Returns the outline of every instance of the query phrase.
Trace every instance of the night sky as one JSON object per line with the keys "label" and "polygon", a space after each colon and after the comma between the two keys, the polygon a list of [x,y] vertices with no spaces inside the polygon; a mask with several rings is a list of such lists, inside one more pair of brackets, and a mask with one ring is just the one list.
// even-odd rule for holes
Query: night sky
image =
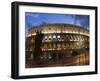
{"label": "night sky", "polygon": [[65,14],[58,14],[44,13],[40,13],[26,12],[25,15],[25,30],[26,32],[25,33],[27,36],[28,30],[30,27],[40,25],[44,23],[58,23],[71,24],[78,25],[83,27],[89,29],[89,15],[79,15]]}

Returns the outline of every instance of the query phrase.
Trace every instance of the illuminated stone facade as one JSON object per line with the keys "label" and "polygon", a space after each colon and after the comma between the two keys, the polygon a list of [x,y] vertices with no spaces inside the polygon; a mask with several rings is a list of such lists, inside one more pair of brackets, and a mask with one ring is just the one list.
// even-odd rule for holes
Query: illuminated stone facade
{"label": "illuminated stone facade", "polygon": [[[37,56],[38,58],[37,57],[39,64],[39,65],[36,66],[62,66],[79,65],[89,65],[89,30],[86,29],[80,26],[73,25],[69,24],[43,24],[45,25],[36,26],[35,28],[35,26],[29,29],[27,38],[26,39],[26,67],[32,67],[36,64],[32,63],[37,60],[34,60]],[[41,41],[41,42],[37,48],[35,43],[37,42],[36,39],[37,34],[41,34],[43,35]],[[38,55],[34,54],[36,50],[36,48],[38,49],[37,54]],[[40,37],[41,39],[41,36]],[[38,52],[39,51],[41,52]]]}

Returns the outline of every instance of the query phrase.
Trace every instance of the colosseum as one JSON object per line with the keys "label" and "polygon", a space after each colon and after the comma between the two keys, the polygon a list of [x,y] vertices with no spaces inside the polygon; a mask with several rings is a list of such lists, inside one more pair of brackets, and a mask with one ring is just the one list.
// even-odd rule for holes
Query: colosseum
{"label": "colosseum", "polygon": [[25,44],[26,46],[25,50],[26,54],[25,56],[26,61],[25,62],[26,66],[25,66],[26,68],[43,67],[47,67],[64,66],[76,66],[85,65],[89,65],[89,30],[83,27],[75,25],[69,24],[61,24],[55,23],[57,24],[43,24],[38,26],[34,26],[29,29],[28,31],[28,35],[27,35]]}

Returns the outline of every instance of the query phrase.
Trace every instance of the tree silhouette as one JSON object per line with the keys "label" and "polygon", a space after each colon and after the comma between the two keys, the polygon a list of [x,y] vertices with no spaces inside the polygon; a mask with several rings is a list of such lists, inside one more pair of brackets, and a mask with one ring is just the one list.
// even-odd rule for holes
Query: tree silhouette
{"label": "tree silhouette", "polygon": [[44,36],[44,34],[42,34],[42,33],[37,31],[36,33],[35,40],[35,46],[33,54],[34,58],[34,61],[37,62],[38,62],[40,58],[40,54],[42,54],[42,48],[41,50],[42,40]]}

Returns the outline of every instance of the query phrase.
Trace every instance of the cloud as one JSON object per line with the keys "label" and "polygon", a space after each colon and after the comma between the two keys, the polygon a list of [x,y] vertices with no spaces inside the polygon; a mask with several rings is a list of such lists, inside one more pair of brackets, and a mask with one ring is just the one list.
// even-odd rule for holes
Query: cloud
{"label": "cloud", "polygon": [[39,14],[27,13],[26,12],[26,16],[30,16],[36,18],[38,18],[40,15]]}

